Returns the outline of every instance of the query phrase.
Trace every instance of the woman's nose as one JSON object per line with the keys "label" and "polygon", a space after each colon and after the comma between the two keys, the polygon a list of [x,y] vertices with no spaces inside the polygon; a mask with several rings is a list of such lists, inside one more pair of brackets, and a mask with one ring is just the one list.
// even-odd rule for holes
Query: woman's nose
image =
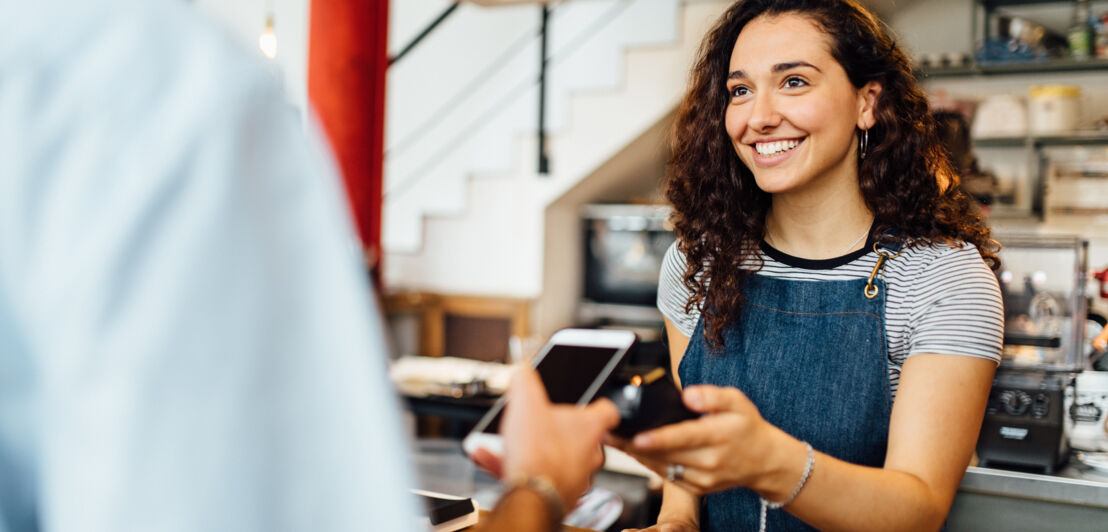
{"label": "woman's nose", "polygon": [[762,131],[773,128],[780,124],[781,118],[772,95],[763,93],[755,96],[748,121],[748,127],[757,131]]}

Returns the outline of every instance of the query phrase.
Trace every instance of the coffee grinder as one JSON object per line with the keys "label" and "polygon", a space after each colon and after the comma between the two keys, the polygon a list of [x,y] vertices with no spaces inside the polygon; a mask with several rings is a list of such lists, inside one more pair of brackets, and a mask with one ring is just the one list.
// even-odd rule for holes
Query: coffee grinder
{"label": "coffee grinder", "polygon": [[977,447],[979,462],[982,467],[1010,467],[1052,473],[1067,461],[1069,450],[1067,441],[1069,420],[1064,411],[1064,397],[1076,374],[1084,368],[1086,297],[1087,240],[1068,236],[997,235],[997,239],[1003,246],[1000,254],[1002,268],[998,275],[1005,311],[1005,327],[1003,357],[994,381]]}

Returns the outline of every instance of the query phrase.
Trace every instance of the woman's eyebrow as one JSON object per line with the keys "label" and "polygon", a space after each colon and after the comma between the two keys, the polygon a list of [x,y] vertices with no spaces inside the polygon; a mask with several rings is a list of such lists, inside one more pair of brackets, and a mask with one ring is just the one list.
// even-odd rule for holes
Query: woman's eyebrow
{"label": "woman's eyebrow", "polygon": [[788,62],[775,64],[772,69],[773,72],[777,73],[801,67],[808,67],[822,73],[822,72],[819,68],[812,64],[804,61],[794,61],[792,62]]}
{"label": "woman's eyebrow", "polygon": [[[795,68],[806,67],[811,68],[822,73],[822,70],[810,63],[803,61],[790,61],[792,62],[787,62],[775,64],[772,68],[772,72],[777,73],[790,70]],[[728,77],[729,80],[738,79],[747,79],[748,77],[743,70],[736,70],[731,72]]]}

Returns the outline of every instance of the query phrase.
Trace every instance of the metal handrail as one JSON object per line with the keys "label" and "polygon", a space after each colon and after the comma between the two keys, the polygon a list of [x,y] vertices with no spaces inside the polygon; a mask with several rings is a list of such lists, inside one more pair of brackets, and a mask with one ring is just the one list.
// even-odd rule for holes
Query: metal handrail
{"label": "metal handrail", "polygon": [[[408,191],[429,174],[431,170],[439,165],[452,153],[476,130],[496,117],[521,97],[527,88],[539,84],[541,80],[537,77],[517,84],[507,91],[489,107],[463,128],[461,132],[426,159],[425,163],[382,194],[387,198],[400,195]],[[525,42],[527,37],[538,36],[538,31],[530,31],[520,40],[514,41],[511,48],[507,50],[511,54],[503,54],[487,69],[475,78],[463,89],[457,92],[462,95],[448,99],[449,105],[445,105],[437,112],[432,114],[433,119],[426,122],[411,135],[387,152],[386,156],[392,155],[409,147],[431,126],[442,121],[442,116],[459,107],[457,103],[459,98],[466,98],[492,73],[497,72],[521,50],[520,41]],[[547,60],[549,64],[555,66],[559,64],[614,20],[637,0],[627,0],[617,3],[576,36],[572,41]],[[549,11],[551,12],[567,0],[562,1]]]}
{"label": "metal handrail", "polygon": [[407,45],[399,52],[388,60],[388,65],[390,66],[399,61],[413,49],[451,15],[459,6],[459,2],[454,2]]}
{"label": "metal handrail", "polygon": [[475,92],[479,86],[486,82],[489,78],[498,73],[521,52],[523,44],[537,36],[538,28],[530,30],[516,39],[493,61],[485,68],[466,83],[464,87],[457,91],[452,97],[445,99],[443,104],[434,112],[430,114],[430,118],[414,129],[412,134],[397,142],[395,146],[386,150],[386,158],[403,152],[412,146],[422,137],[423,133],[442,121],[443,117],[460,108],[456,102],[467,97]]}

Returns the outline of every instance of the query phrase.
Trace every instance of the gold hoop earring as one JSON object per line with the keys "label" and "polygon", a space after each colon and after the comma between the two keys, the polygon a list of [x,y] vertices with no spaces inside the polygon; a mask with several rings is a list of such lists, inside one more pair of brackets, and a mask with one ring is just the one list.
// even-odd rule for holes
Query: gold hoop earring
{"label": "gold hoop earring", "polygon": [[862,130],[862,133],[859,138],[859,155],[861,160],[864,160],[867,154],[868,146],[868,130]]}

